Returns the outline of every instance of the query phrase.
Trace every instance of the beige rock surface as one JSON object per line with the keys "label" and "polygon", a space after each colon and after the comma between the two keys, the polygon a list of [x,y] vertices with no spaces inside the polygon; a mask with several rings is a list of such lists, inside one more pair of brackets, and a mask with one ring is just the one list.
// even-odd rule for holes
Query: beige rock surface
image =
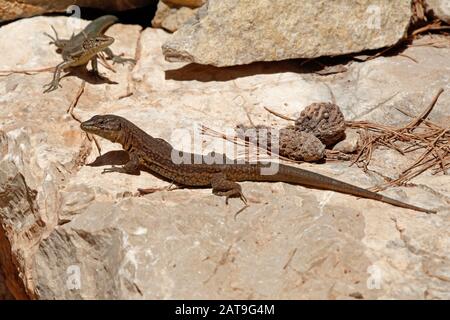
{"label": "beige rock surface", "polygon": [[[138,187],[167,187],[167,183],[149,174],[130,176],[117,173],[101,174],[102,168],[82,165],[96,159],[98,152],[66,110],[76,94],[82,80],[72,75],[63,79],[61,89],[46,95],[42,94],[42,85],[50,80],[51,73],[9,74],[0,72],[0,190],[0,262],[9,289],[16,297],[47,298],[311,298],[350,299],[361,295],[366,299],[387,298],[450,299],[450,277],[450,180],[447,176],[424,174],[414,179],[415,186],[389,189],[384,193],[400,200],[439,210],[437,215],[428,215],[341,194],[279,183],[241,183],[251,206],[234,218],[234,214],[243,206],[238,200],[231,200],[228,206],[208,189],[185,189],[158,192],[142,197],[133,196]],[[445,89],[430,117],[435,121],[448,124],[450,111],[449,48],[409,47],[403,54],[416,58],[418,64],[402,56],[379,58],[363,63],[348,63],[346,73],[323,76],[308,73],[296,60],[226,68],[166,62],[160,48],[170,35],[161,30],[115,25],[107,33],[116,38],[113,51],[137,57],[138,63],[131,71],[128,66],[116,66],[117,74],[103,68],[101,72],[118,84],[88,84],[73,113],[83,121],[96,114],[111,113],[124,116],[154,136],[165,138],[178,148],[185,149],[182,138],[199,130],[195,125],[203,124],[223,132],[250,117],[255,124],[285,126],[286,122],[266,112],[264,106],[295,117],[310,103],[332,100],[333,95],[347,119],[366,119],[396,124],[408,121],[395,107],[418,114],[441,86]],[[70,35],[65,18],[38,17],[15,22],[0,28],[0,51],[7,55],[0,63],[0,71],[32,69],[56,65],[61,60],[41,34],[52,24],[64,35]],[[371,187],[383,181],[379,176],[335,161],[327,164],[304,164],[300,166],[364,187]],[[412,159],[381,151],[375,156],[374,169],[394,177]],[[212,149],[222,151],[222,141],[203,135],[201,139],[205,154]],[[103,152],[119,149],[117,145],[98,139]],[[20,49],[13,53],[5,47],[13,37]]]}
{"label": "beige rock surface", "polygon": [[392,1],[388,0],[364,0],[355,2],[347,1],[306,0],[296,1],[282,0],[276,1],[266,0],[256,1],[248,0],[232,1],[210,0],[200,10],[196,17],[176,32],[162,47],[165,57],[170,61],[185,61],[217,66],[228,66],[246,64],[256,61],[270,61],[297,58],[308,58],[339,55],[390,46],[398,42],[406,33],[411,17],[411,1],[407,0]]}
{"label": "beige rock surface", "polygon": [[177,30],[190,19],[194,17],[197,11],[197,9],[185,6],[179,7],[172,7],[161,1],[158,4],[157,10],[154,17],[152,21],[152,27],[157,28],[161,28],[166,30],[170,32],[174,32]]}
{"label": "beige rock surface", "polygon": [[[122,11],[142,7],[156,2],[156,0],[75,0],[60,0],[56,1],[34,0],[0,0],[0,20],[11,20],[23,17],[28,17],[45,13],[58,12],[65,12],[68,7],[72,5],[76,5],[82,7],[87,7],[107,10]],[[72,10],[70,13],[74,13]]]}
{"label": "beige rock surface", "polygon": [[447,23],[450,24],[450,1],[448,0],[426,0],[427,10],[432,12],[434,16]]}
{"label": "beige rock surface", "polygon": [[338,151],[345,153],[352,153],[356,152],[357,149],[360,141],[360,136],[356,130],[351,129],[347,129],[345,132],[345,136],[344,140],[341,141],[336,144],[333,148],[333,150]]}

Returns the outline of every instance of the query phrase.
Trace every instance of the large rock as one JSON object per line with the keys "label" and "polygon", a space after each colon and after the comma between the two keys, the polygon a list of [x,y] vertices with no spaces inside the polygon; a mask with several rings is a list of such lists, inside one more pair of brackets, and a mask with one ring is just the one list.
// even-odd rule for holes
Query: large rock
{"label": "large rock", "polygon": [[[437,215],[428,215],[342,194],[279,183],[241,183],[251,206],[234,218],[242,203],[234,198],[227,207],[223,198],[212,195],[210,189],[185,189],[158,192],[142,197],[135,197],[137,187],[167,188],[168,183],[146,173],[136,176],[114,173],[101,175],[102,167],[84,166],[98,156],[95,146],[79,128],[79,123],[66,113],[67,108],[76,96],[81,80],[72,74],[61,81],[62,88],[49,94],[42,94],[42,85],[50,80],[52,73],[10,74],[0,72],[0,179],[0,262],[9,291],[19,298],[269,298],[373,299],[380,298],[449,299],[450,182],[447,176],[427,172],[414,179],[412,186],[388,189],[385,194],[407,202],[439,210]],[[116,66],[116,74],[101,67],[100,71],[114,83],[88,83],[74,111],[77,118],[85,120],[96,114],[110,113],[125,116],[151,134],[168,140],[182,149],[184,138],[195,131],[194,124],[203,124],[220,131],[230,130],[250,117],[255,124],[283,127],[288,123],[265,112],[264,106],[296,118],[309,103],[335,99],[347,119],[364,119],[397,125],[409,121],[396,107],[417,115],[440,87],[446,88],[430,116],[432,120],[444,126],[450,122],[450,86],[447,79],[450,47],[410,46],[403,55],[347,64],[345,73],[323,76],[308,72],[295,61],[255,64],[224,69],[205,66],[166,62],[159,47],[170,37],[166,32],[149,28],[140,33],[138,27],[118,24],[106,32],[116,38],[113,51],[138,58],[138,63],[132,70],[127,66]],[[7,55],[0,61],[0,71],[32,69],[56,65],[61,59],[42,34],[52,23],[64,37],[71,34],[66,18],[39,17],[19,21],[0,27],[0,51]],[[366,188],[385,181],[380,177],[344,163],[332,162],[324,164],[302,164],[301,166]],[[374,153],[373,170],[393,177],[414,159],[381,150]],[[223,141],[207,136],[201,136],[204,152],[223,149]],[[99,139],[102,152],[119,149],[118,145]],[[416,58],[417,64],[404,56]],[[15,51],[9,46],[14,39]]]}
{"label": "large rock", "polygon": [[426,0],[426,9],[436,17],[445,22],[449,24],[450,24],[450,0]]}
{"label": "large rock", "polygon": [[[120,11],[142,7],[156,2],[158,0],[116,0],[112,1],[108,0],[62,0],[56,1],[34,0],[0,0],[0,21],[5,20],[11,20],[23,17],[27,17],[52,12],[64,12],[69,6],[76,5],[82,7],[88,7],[106,10]],[[71,13],[75,13],[72,10]]]}
{"label": "large rock", "polygon": [[[73,76],[65,77],[61,82],[63,89],[51,94],[43,95],[42,85],[51,81],[52,73],[37,73],[27,80],[18,74],[8,76],[0,75],[0,114],[0,263],[8,290],[17,298],[36,298],[35,291],[38,284],[34,282],[34,254],[43,237],[47,237],[60,222],[60,183],[65,181],[67,174],[79,167],[85,153],[90,149],[90,143],[83,148],[83,137],[79,134],[76,122],[69,124],[71,118],[66,115],[61,118],[58,110],[66,109],[81,82],[79,78]],[[67,18],[47,18],[37,17],[14,22],[0,28],[0,46],[3,53],[4,61],[0,63],[0,70],[20,70],[56,66],[62,59],[48,43],[48,39],[42,32],[49,32],[49,26],[53,25],[58,31],[61,37],[67,38],[75,31]],[[127,94],[128,66],[115,65],[116,74],[101,67],[101,72],[106,78],[100,90],[92,91],[89,83],[97,83],[93,78],[85,75],[87,83],[86,101],[110,101]],[[112,46],[114,52],[123,53],[127,56],[135,56],[140,27],[115,24],[107,31],[107,35],[112,35],[116,40]],[[36,118],[30,108],[45,112],[46,130],[37,129],[45,120]],[[24,50],[11,51],[6,49],[7,43],[14,43]],[[26,88],[29,84],[24,84],[36,76],[39,78],[34,86]],[[56,108],[48,109],[44,106],[50,103]],[[81,28],[89,22],[82,21]],[[10,99],[16,100],[17,104],[12,103]],[[67,143],[66,148],[58,148]]]}
{"label": "large rock", "polygon": [[232,1],[210,0],[198,13],[195,19],[178,30],[163,46],[164,56],[170,61],[185,61],[218,66],[228,66],[246,64],[256,61],[270,61],[297,58],[310,58],[328,55],[340,55],[370,49],[375,49],[393,45],[403,38],[410,22],[411,14],[411,0],[392,0],[363,0],[355,2],[348,1],[308,0],[293,1],[289,0],[264,0],[258,1],[248,0]]}

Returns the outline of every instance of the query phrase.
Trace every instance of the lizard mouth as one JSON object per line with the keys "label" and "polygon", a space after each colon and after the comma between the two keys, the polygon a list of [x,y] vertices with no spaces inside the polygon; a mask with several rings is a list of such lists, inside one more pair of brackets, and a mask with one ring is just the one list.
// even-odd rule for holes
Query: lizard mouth
{"label": "lizard mouth", "polygon": [[84,131],[91,133],[94,133],[98,131],[98,129],[94,124],[92,121],[88,120],[88,121],[83,122],[80,124],[80,128]]}
{"label": "lizard mouth", "polygon": [[114,38],[110,37],[105,37],[105,39],[103,41],[103,45],[107,47],[108,46],[115,42]]}

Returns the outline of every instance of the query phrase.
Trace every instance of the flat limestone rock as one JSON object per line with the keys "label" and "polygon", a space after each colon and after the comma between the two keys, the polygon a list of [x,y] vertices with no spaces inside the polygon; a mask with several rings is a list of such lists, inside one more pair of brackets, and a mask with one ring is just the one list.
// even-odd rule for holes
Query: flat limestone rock
{"label": "flat limestone rock", "polygon": [[391,46],[404,37],[411,18],[411,1],[407,0],[392,1],[388,0],[337,1],[317,0],[303,0],[299,1],[281,0],[277,1],[265,0],[258,1],[248,0],[233,1],[211,0],[200,9],[195,18],[177,31],[162,47],[166,59],[170,61],[185,61],[217,66],[229,66],[247,64],[257,61],[272,61],[296,58],[309,58],[340,55]]}
{"label": "flat limestone rock", "polygon": [[[42,94],[42,87],[53,75],[49,72],[11,73],[11,70],[37,69],[56,65],[61,60],[42,33],[54,25],[64,38],[72,33],[65,17],[37,17],[16,21],[0,28],[0,51],[5,55],[0,64],[0,262],[8,291],[17,298],[49,299],[130,298],[149,299],[206,298],[239,299],[350,299],[362,297],[366,299],[449,299],[450,182],[447,176],[426,172],[413,180],[414,185],[386,190],[383,194],[414,204],[437,209],[439,214],[429,215],[343,194],[280,183],[243,182],[242,188],[251,205],[235,217],[243,205],[239,199],[231,199],[228,206],[208,189],[163,190],[171,184],[146,173],[136,176],[117,173],[101,174],[106,165],[86,166],[99,156],[96,145],[79,129],[79,123],[66,112],[77,95],[82,79],[71,74],[62,80],[62,88],[48,94]],[[448,125],[450,112],[450,84],[448,80],[450,47],[412,46],[405,49],[404,56],[380,57],[369,61],[346,63],[347,72],[325,76],[309,73],[295,61],[262,63],[227,68],[166,62],[160,47],[171,35],[162,30],[117,24],[105,33],[114,37],[113,51],[138,58],[135,67],[115,65],[116,74],[99,65],[101,73],[117,83],[87,83],[73,112],[82,122],[97,114],[122,115],[153,136],[165,139],[179,149],[189,149],[184,137],[194,137],[201,124],[223,133],[243,122],[280,128],[293,123],[273,116],[264,107],[295,118],[310,104],[335,100],[347,120],[367,120],[396,125],[410,121],[398,108],[417,115],[432,99],[438,88],[446,89],[430,115],[433,122]],[[320,164],[301,164],[297,166],[364,187],[371,187],[384,182],[376,173],[366,173],[345,161]],[[393,177],[415,159],[381,151],[375,155],[370,169]],[[231,147],[215,137],[199,136],[204,153]],[[97,138],[103,154],[120,149],[119,145]],[[162,189],[142,197],[136,196],[137,188]],[[439,40],[437,35],[422,40]]]}

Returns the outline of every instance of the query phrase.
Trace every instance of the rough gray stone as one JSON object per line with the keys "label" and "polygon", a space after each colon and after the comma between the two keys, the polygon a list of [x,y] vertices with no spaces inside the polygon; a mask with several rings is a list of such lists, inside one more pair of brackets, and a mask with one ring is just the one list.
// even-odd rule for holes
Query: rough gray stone
{"label": "rough gray stone", "polygon": [[410,0],[365,0],[354,2],[343,0],[336,1],[318,0],[303,0],[299,1],[281,0],[277,1],[267,0],[256,1],[250,0],[229,1],[211,0],[201,8],[196,17],[176,32],[162,47],[165,57],[170,61],[185,61],[217,66],[228,66],[246,64],[256,61],[270,61],[297,58],[311,58],[328,55],[332,56],[358,52],[369,49],[375,49],[393,45],[403,38],[407,30],[412,13]]}

